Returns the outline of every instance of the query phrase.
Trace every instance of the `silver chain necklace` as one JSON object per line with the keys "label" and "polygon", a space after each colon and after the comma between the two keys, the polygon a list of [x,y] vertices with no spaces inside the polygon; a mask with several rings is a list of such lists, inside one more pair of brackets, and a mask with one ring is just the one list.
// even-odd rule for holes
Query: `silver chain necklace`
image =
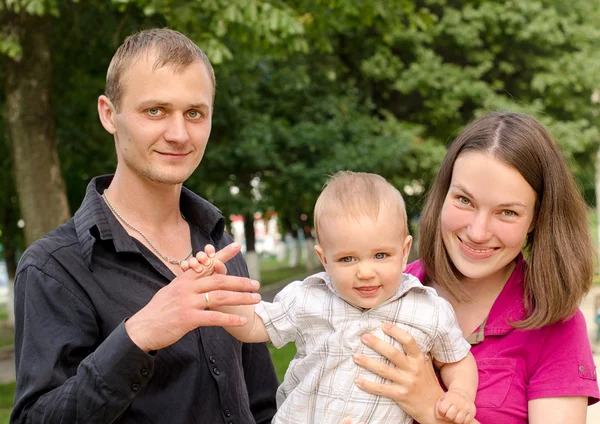
{"label": "silver chain necklace", "polygon": [[[165,255],[160,252],[157,248],[148,238],[143,232],[131,224],[120,215],[109,200],[106,194],[106,190],[105,189],[102,195],[112,212],[125,224],[136,232],[140,234],[157,254],[164,260],[169,263],[175,265],[181,265],[181,262],[188,259],[192,255],[193,249],[191,249],[189,253],[182,260],[178,260],[172,259]],[[185,217],[181,216],[185,221]]]}

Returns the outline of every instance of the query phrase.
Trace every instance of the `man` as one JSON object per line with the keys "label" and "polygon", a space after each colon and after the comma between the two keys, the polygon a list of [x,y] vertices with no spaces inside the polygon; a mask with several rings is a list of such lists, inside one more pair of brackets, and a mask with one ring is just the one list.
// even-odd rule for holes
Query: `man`
{"label": "man", "polygon": [[[72,219],[31,246],[21,259],[15,281],[16,336],[15,341],[17,388],[11,422],[26,423],[269,423],[274,414],[277,379],[265,344],[242,344],[228,335],[220,326],[244,324],[242,317],[206,310],[211,306],[257,303],[261,296],[252,293],[259,284],[244,277],[248,273],[238,248],[224,232],[224,219],[214,206],[181,186],[200,163],[209,137],[215,90],[214,72],[206,55],[181,33],[166,29],[152,29],[128,37],[113,57],[107,75],[106,94],[98,98],[98,110],[102,126],[114,136],[118,162],[114,176],[96,177],[90,183],[83,203]],[[198,278],[192,270],[183,274],[179,263],[208,244],[215,244],[230,274]]]}

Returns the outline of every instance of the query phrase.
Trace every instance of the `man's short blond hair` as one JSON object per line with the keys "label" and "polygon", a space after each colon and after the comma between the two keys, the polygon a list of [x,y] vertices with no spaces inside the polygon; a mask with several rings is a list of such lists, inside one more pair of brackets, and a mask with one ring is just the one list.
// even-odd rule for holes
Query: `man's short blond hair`
{"label": "man's short blond hair", "polygon": [[329,178],[317,200],[314,210],[314,226],[318,240],[320,227],[324,216],[332,217],[342,216],[352,218],[367,216],[373,219],[377,219],[381,208],[394,208],[398,215],[398,219],[401,219],[406,233],[408,235],[407,215],[403,198],[400,192],[384,178],[380,175],[369,173],[346,171],[340,171]]}
{"label": "man's short blond hair", "polygon": [[215,93],[216,83],[214,70],[206,54],[192,41],[187,37],[179,32],[166,28],[156,28],[141,31],[126,38],[123,43],[116,51],[111,61],[107,72],[105,93],[118,111],[120,107],[125,86],[124,77],[128,69],[145,54],[154,53],[156,57],[153,69],[158,69],[164,66],[172,66],[177,73],[193,63],[199,61],[205,65],[213,86],[213,103]]}

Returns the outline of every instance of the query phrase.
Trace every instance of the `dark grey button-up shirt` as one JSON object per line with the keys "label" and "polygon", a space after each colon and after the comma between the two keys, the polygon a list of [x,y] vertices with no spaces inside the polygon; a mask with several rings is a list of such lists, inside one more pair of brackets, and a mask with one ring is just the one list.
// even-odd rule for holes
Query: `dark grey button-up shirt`
{"label": "dark grey button-up shirt", "polygon": [[[221,328],[202,327],[189,333],[176,343],[153,354],[142,352],[129,338],[124,328],[124,320],[146,305],[157,291],[173,279],[174,275],[153,253],[126,232],[99,196],[109,184],[112,176],[97,177],[90,182],[84,201],[72,219],[30,246],[20,261],[15,282],[15,308],[16,322],[15,343],[17,386],[12,423],[237,423],[269,423],[275,412],[276,375],[265,344],[245,344],[237,341]],[[208,243],[213,243],[218,250],[232,241],[224,231],[224,220],[219,211],[206,201],[184,188],[181,198],[181,210],[189,223],[194,252],[201,250]],[[247,276],[247,268],[239,255],[227,263],[229,274]]]}

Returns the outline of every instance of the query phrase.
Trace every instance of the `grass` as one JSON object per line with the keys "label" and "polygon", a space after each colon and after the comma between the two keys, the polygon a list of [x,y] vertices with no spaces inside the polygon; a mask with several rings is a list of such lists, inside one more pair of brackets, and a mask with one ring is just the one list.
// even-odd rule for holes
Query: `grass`
{"label": "grass", "polygon": [[296,348],[294,343],[290,343],[279,349],[275,348],[273,345],[269,344],[268,345],[278,378],[280,383],[282,382],[286,371],[290,362],[293,358],[296,352]]}
{"label": "grass", "polygon": [[0,384],[0,424],[8,424],[10,416],[12,410],[15,388],[15,382],[10,382],[12,383]]}
{"label": "grass", "polygon": [[287,266],[285,262],[279,262],[274,258],[264,257],[260,259],[260,273],[261,275],[260,280],[261,286],[264,286],[286,280],[301,279],[312,272],[306,270],[306,265],[302,262],[297,266],[291,268]]}

